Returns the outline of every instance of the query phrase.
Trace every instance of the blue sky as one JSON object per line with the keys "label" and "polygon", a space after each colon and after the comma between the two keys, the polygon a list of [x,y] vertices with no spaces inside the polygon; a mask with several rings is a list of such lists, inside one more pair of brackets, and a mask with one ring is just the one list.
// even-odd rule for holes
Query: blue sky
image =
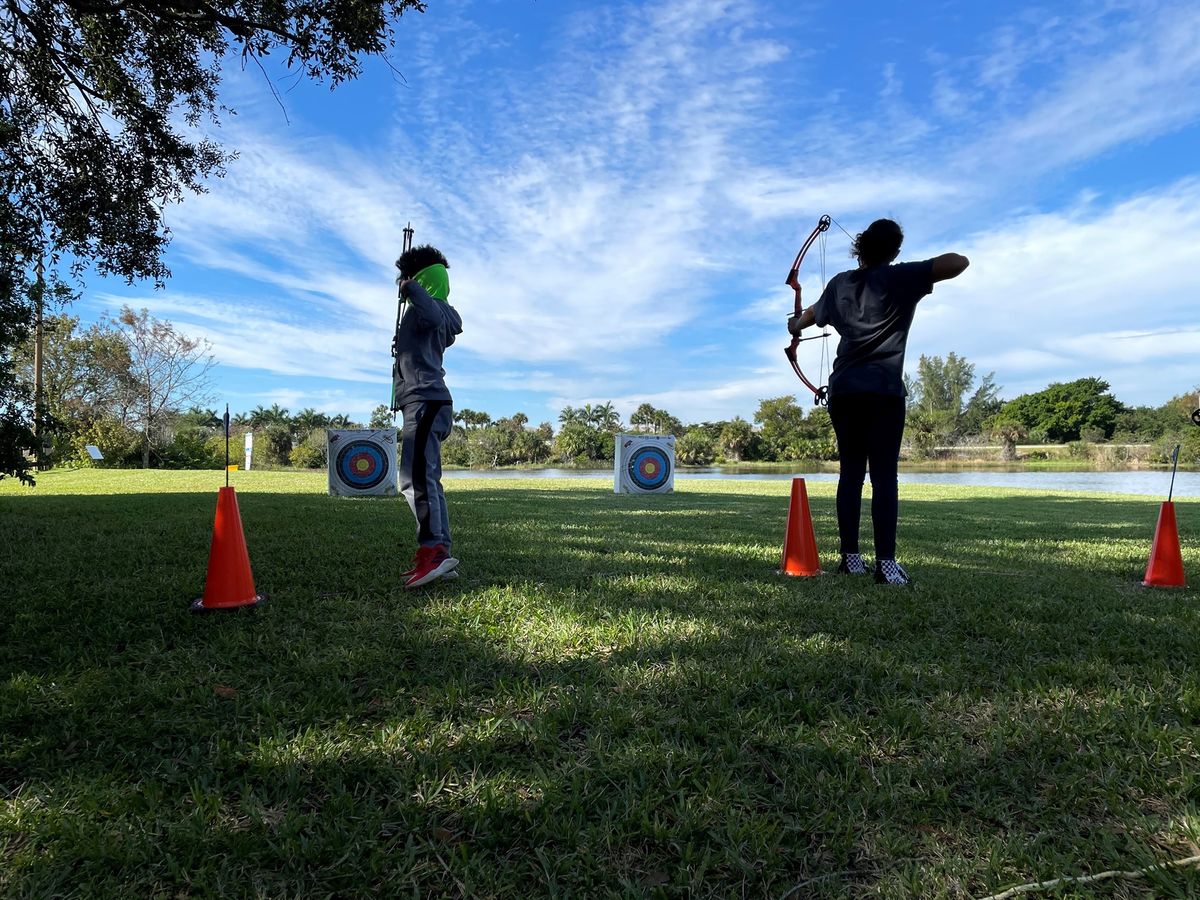
{"label": "blue sky", "polygon": [[[282,109],[258,68],[228,67],[223,100],[236,109],[216,135],[241,154],[207,193],[168,210],[173,277],[165,289],[93,280],[78,311],[88,320],[128,302],[211,342],[216,360],[214,405],[309,407],[363,419],[390,395],[389,341],[396,313],[393,265],[406,221],[451,259],[452,298],[466,329],[445,360],[457,407],[554,422],[562,406],[613,401],[624,416],[646,401],[690,422],[752,416],[761,398],[805,393],[782,356],[792,295],[782,283],[800,242],[824,212],[854,233],[882,215],[900,220],[907,234],[902,260],[965,252],[972,268],[922,301],[909,341],[908,369],[923,355],[960,354],[994,376],[1006,398],[1084,376],[1102,376],[1128,404],[1157,404],[1200,385],[1200,7],[1191,3],[797,3],[792,0],[665,0],[625,3],[554,0],[430,0],[428,13],[403,18],[390,59],[404,82],[376,60],[360,80],[331,92],[267,67],[281,94]],[[847,237],[834,228],[825,244],[824,277],[850,266]],[[808,301],[818,297],[823,267],[818,247],[801,271]],[[821,340],[803,344],[801,364],[810,375],[821,370]]]}

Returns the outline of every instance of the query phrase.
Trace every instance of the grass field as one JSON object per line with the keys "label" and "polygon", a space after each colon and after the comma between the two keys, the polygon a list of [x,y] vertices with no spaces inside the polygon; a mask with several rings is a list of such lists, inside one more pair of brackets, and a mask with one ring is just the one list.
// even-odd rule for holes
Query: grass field
{"label": "grass field", "polygon": [[[901,557],[918,582],[912,589],[877,587],[865,579],[776,577],[789,485],[785,482],[681,482],[669,497],[615,496],[602,481],[453,480],[448,490],[462,577],[413,594],[396,586],[413,550],[413,525],[403,501],[329,499],[322,474],[234,473],[256,584],[271,600],[257,612],[193,617],[186,607],[202,590],[220,473],[82,471],[44,474],[35,490],[0,481],[0,896],[827,897],[979,897],[1037,879],[1151,865],[1200,853],[1200,501],[1177,502],[1190,589],[1140,588],[1160,499],[901,486]],[[1056,897],[1200,897],[1200,874],[1190,868],[1039,892]],[[808,484],[825,569],[837,562],[832,483]]]}

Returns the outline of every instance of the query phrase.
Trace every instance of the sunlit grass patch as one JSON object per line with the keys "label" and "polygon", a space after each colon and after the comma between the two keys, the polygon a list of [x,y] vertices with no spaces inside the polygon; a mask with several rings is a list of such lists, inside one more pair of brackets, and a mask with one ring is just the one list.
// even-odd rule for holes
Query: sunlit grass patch
{"label": "sunlit grass patch", "polygon": [[[251,615],[190,617],[185,604],[201,592],[220,473],[49,472],[34,491],[0,482],[0,893],[42,895],[296,894],[784,896],[956,896],[985,894],[1015,883],[1191,855],[1197,842],[1200,611],[1195,590],[1151,591],[1140,587],[1158,502],[1106,496],[902,485],[900,553],[918,581],[912,589],[879,588],[866,579],[777,577],[788,482],[685,482],[669,497],[615,496],[605,482],[463,479],[448,484],[461,578],[410,594],[396,577],[412,555],[413,523],[402,501],[328,498],[323,474],[234,473],[256,584],[272,600]],[[824,568],[836,565],[835,484],[808,484]],[[1187,896],[1200,890],[1195,874],[1179,871],[1109,889],[1109,896]],[[1200,579],[1199,502],[1179,502],[1186,570]]]}

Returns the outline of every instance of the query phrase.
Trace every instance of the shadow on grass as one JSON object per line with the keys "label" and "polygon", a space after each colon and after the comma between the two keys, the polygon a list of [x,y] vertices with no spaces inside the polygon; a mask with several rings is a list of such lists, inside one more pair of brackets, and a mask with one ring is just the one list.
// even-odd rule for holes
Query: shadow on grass
{"label": "shadow on grass", "polygon": [[[251,615],[191,617],[185,607],[202,590],[215,497],[188,493],[6,500],[0,602],[0,789],[0,888],[27,896],[85,884],[82,893],[396,893],[512,895],[779,895],[812,878],[800,896],[936,896],[1169,855],[1184,846],[1198,797],[1191,736],[1200,718],[1200,685],[1191,670],[1200,629],[1194,594],[1135,590],[1156,508],[1145,502],[1060,499],[902,501],[902,546],[911,549],[919,586],[896,592],[855,579],[775,577],[786,497],[688,492],[649,500],[593,490],[476,489],[450,495],[463,576],[413,596],[396,584],[412,550],[412,522],[402,502],[340,501],[318,495],[244,494],[239,498],[257,584],[272,603]],[[828,550],[836,533],[830,498],[813,498],[818,539]],[[1184,875],[1157,883],[1161,896],[1196,886]]]}

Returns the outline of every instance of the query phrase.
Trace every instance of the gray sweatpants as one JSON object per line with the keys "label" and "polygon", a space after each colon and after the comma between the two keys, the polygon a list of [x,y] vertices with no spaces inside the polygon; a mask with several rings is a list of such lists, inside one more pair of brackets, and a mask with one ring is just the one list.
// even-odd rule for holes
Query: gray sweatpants
{"label": "gray sweatpants", "polygon": [[422,546],[444,545],[448,551],[452,546],[446,502],[441,482],[441,443],[451,434],[453,423],[452,401],[418,401],[402,407],[403,424],[401,446],[400,487],[418,523],[418,544]]}

